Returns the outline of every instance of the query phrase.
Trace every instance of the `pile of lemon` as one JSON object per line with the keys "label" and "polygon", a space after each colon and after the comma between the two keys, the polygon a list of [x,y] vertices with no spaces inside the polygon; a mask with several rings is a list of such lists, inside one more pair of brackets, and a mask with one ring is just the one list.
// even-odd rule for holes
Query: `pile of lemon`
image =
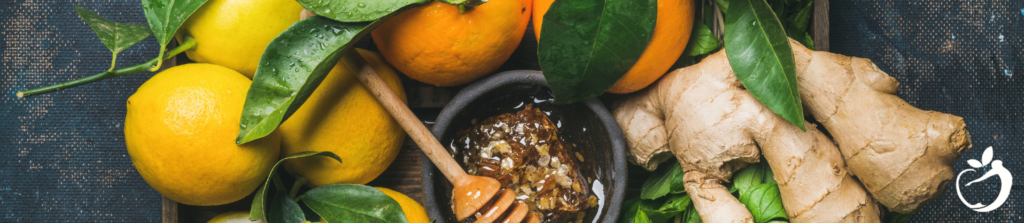
{"label": "pile of lemon", "polygon": [[[404,131],[350,72],[362,65],[339,62],[304,105],[273,133],[261,139],[237,146],[235,141],[246,96],[261,55],[271,40],[298,20],[303,7],[293,0],[211,0],[189,18],[178,33],[194,36],[198,47],[185,53],[195,62],[166,69],[145,82],[128,100],[124,132],[128,151],[138,172],[152,188],[168,198],[183,204],[204,206],[225,204],[237,201],[252,193],[267,179],[272,167],[280,157],[304,151],[331,151],[345,161],[341,163],[328,158],[314,157],[288,160],[284,166],[289,173],[307,178],[311,187],[340,183],[365,184],[380,175],[396,157],[405,137]],[[405,97],[397,72],[377,53],[359,50],[362,59],[341,61],[363,61],[377,71],[400,97]],[[408,219],[427,222],[422,206],[401,193],[379,188],[400,203]],[[229,219],[235,215],[225,214],[214,221]]]}

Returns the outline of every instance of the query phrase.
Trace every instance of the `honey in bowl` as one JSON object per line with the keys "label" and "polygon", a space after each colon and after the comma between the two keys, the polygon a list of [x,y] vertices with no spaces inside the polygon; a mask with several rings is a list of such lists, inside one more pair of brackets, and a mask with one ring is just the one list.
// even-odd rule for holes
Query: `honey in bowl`
{"label": "honey in bowl", "polygon": [[[505,156],[495,159],[495,150],[500,155],[500,149],[491,148],[491,160],[489,169],[480,168],[486,164],[476,164],[476,170],[465,164],[473,163],[473,160],[467,160],[464,153],[472,153],[466,148],[467,142],[461,137],[471,129],[478,128],[490,118],[506,114],[510,117],[525,110],[528,105],[536,116],[537,109],[549,119],[545,125],[551,128],[546,138],[537,135],[538,143],[543,139],[550,139],[552,134],[561,141],[561,146],[565,148],[564,155],[558,149],[554,156],[549,149],[549,157],[558,157],[552,182],[545,179],[544,183],[552,183],[551,190],[557,187],[557,166],[572,161],[572,166],[566,168],[566,178],[572,179],[571,183],[578,183],[585,196],[567,194],[572,197],[577,197],[574,202],[566,198],[566,204],[584,204],[588,206],[568,209],[562,208],[575,205],[563,205],[559,199],[553,199],[554,203],[542,204],[537,203],[529,204],[532,213],[539,213],[543,222],[593,222],[604,221],[603,215],[610,210],[605,210],[610,201],[605,199],[612,192],[608,181],[616,178],[612,171],[606,169],[613,162],[614,156],[607,152],[613,146],[604,125],[587,104],[580,103],[564,105],[552,103],[553,97],[546,87],[529,84],[515,84],[502,86],[480,96],[481,100],[477,100],[467,105],[453,116],[442,134],[441,141],[452,155],[467,172],[479,176],[483,172],[495,170],[493,177],[500,180],[501,161]],[[518,189],[511,186],[512,182],[523,182],[522,174],[507,174],[507,178],[519,177],[517,179],[507,180],[505,186],[524,202],[527,198],[526,189],[517,185]],[[443,199],[451,199],[451,184],[441,178],[432,178],[437,187],[438,197]],[[450,208],[450,202],[438,203],[440,218],[443,222],[456,222]],[[525,158],[523,162],[530,162],[538,170],[541,155],[538,151],[535,158]],[[548,173],[524,168],[524,172]],[[525,185],[531,188],[536,196],[536,188],[530,183]],[[575,191],[573,184],[567,184],[570,192]],[[486,132],[479,137],[490,136],[495,132]],[[529,140],[529,134],[525,134],[522,140]],[[566,194],[565,189],[559,189],[559,194]],[[508,164],[520,164],[514,159]],[[547,160],[547,168],[551,167],[551,161]],[[533,141],[524,141],[523,146]],[[539,205],[545,205],[543,211]],[[530,182],[528,175],[525,182]],[[510,129],[504,133],[516,130]],[[485,145],[491,145],[488,140]]]}
{"label": "honey in bowl", "polygon": [[456,158],[469,174],[495,178],[503,185],[503,189],[514,191],[517,200],[526,204],[532,214],[536,214],[545,222],[555,222],[575,214],[591,206],[591,202],[596,203],[596,197],[591,198],[588,188],[590,184],[581,174],[578,162],[582,155],[576,156],[571,149],[559,136],[558,128],[545,113],[528,103],[521,111],[491,117],[473,124],[471,128],[460,131],[451,145],[458,151]]}

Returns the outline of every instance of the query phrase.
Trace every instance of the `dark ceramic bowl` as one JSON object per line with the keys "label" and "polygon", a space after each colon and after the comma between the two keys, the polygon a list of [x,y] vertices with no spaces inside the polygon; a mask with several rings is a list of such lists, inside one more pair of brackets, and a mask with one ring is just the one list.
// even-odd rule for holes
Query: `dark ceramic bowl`
{"label": "dark ceramic bowl", "polygon": [[[453,99],[440,113],[432,130],[433,135],[446,147],[452,142],[452,137],[459,131],[471,127],[470,120],[475,118],[480,120],[503,113],[514,112],[522,109],[525,104],[532,103],[547,114],[559,127],[562,137],[566,143],[575,144],[570,148],[584,156],[583,162],[579,162],[580,168],[584,176],[594,180],[590,187],[592,193],[599,198],[599,206],[587,209],[583,222],[600,222],[613,223],[618,216],[626,186],[627,178],[625,155],[625,143],[620,128],[608,110],[596,99],[569,105],[558,105],[550,103],[553,97],[546,84],[543,74],[539,71],[508,71],[492,75],[470,84],[457,94]],[[451,207],[451,198],[452,186],[437,168],[424,155],[423,170],[423,185],[426,201],[425,206],[431,218],[435,218],[440,222],[457,223]]]}

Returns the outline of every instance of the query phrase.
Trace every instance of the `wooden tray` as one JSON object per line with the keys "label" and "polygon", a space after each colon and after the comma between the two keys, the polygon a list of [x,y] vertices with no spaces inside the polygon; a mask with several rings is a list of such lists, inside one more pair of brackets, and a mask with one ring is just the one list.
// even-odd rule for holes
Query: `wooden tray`
{"label": "wooden tray", "polygon": [[[422,153],[419,148],[410,138],[406,138],[403,146],[394,162],[377,178],[367,185],[389,188],[407,195],[421,203],[425,203],[422,187],[421,163],[424,162]],[[430,128],[441,110],[462,87],[437,87],[419,82],[400,74],[408,99],[409,106],[418,117]],[[162,203],[162,223],[200,223],[205,222],[220,214],[231,211],[248,211],[251,205],[253,194],[241,200],[230,204],[215,206],[194,206],[179,204],[164,197]],[[533,33],[533,27],[531,23],[520,45],[509,60],[498,70],[538,69],[536,54],[537,41]],[[814,9],[812,21],[811,32],[817,51],[829,51],[829,27],[828,12],[829,4],[828,0],[814,0]],[[626,197],[639,196],[641,186],[650,173],[639,166],[629,165],[628,170],[629,179]],[[370,38],[365,38],[356,44],[356,47],[377,51]],[[165,68],[181,63],[188,63],[188,59],[182,54],[173,61],[165,62]]]}

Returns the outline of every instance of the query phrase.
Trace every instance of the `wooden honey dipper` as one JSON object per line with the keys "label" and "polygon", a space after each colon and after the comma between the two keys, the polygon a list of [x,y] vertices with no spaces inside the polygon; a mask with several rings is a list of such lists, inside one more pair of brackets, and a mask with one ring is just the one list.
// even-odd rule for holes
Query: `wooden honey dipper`
{"label": "wooden honey dipper", "polygon": [[[469,175],[463,170],[430,132],[399,97],[395,94],[382,78],[368,65],[363,65],[356,77],[375,97],[408,134],[450,182],[454,185],[452,201],[454,210],[458,221],[462,221],[479,212],[481,214],[475,222],[480,223],[487,223],[494,222],[504,215],[503,223],[515,223],[520,222],[539,223],[539,215],[531,214],[527,220],[528,206],[522,202],[515,202],[515,194],[509,190],[501,190],[501,185],[498,180],[488,177]],[[488,210],[480,211],[488,204],[492,204]],[[508,208],[515,203],[513,208]]]}

